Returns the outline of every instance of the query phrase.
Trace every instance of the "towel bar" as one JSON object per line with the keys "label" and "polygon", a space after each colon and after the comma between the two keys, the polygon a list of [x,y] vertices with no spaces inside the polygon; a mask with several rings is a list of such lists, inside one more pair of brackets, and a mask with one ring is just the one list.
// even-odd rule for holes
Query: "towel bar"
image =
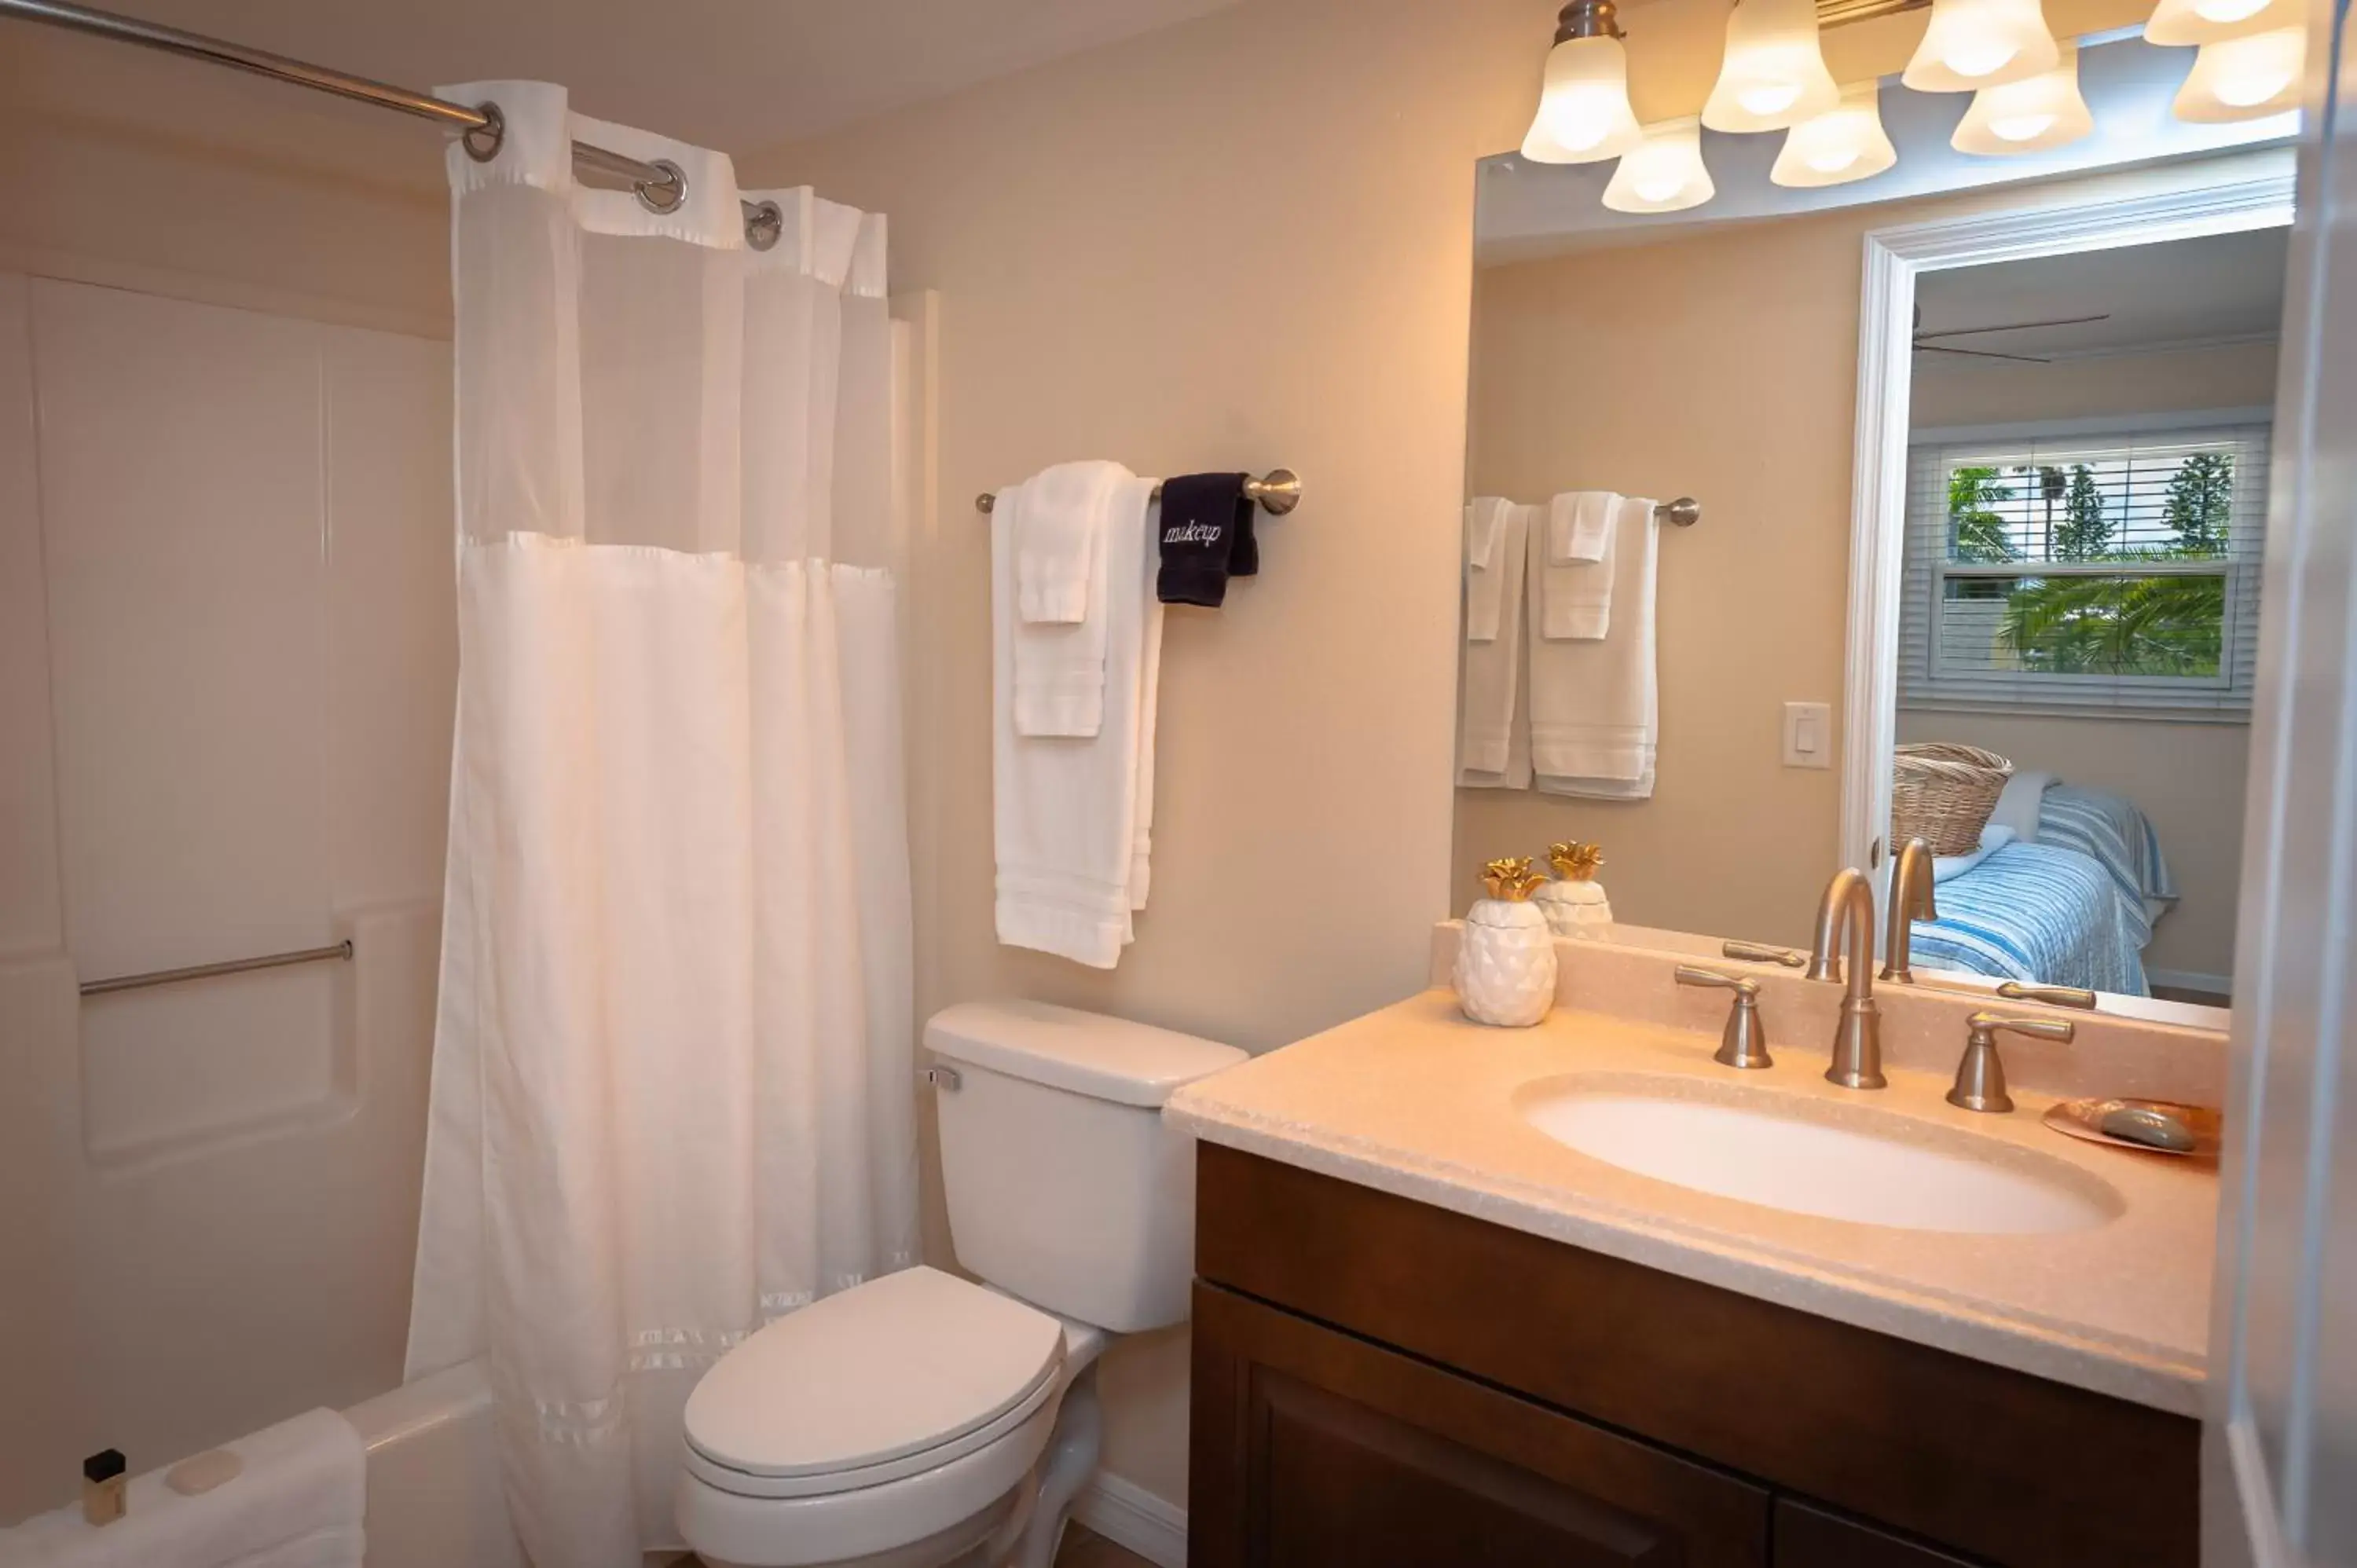
{"label": "towel bar", "polygon": [[[1302,483],[1298,476],[1290,470],[1279,467],[1260,478],[1246,478],[1243,493],[1272,516],[1283,516],[1294,510],[1301,499]],[[996,492],[985,491],[976,497],[975,505],[977,511],[987,514],[995,509]],[[1161,488],[1157,483],[1152,494],[1158,499]]]}
{"label": "towel bar", "polygon": [[1657,521],[1666,521],[1682,528],[1694,526],[1700,520],[1701,509],[1698,501],[1691,497],[1682,497],[1655,506],[1654,514]]}
{"label": "towel bar", "polygon": [[350,960],[354,954],[354,942],[350,938],[332,945],[176,969],[142,972],[82,983],[78,989],[81,995],[84,997],[279,967],[334,960]]}

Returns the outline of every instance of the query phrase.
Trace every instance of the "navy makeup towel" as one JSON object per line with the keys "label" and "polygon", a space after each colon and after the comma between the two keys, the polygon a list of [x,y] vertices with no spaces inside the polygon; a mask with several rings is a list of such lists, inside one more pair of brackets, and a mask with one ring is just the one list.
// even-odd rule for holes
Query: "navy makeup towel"
{"label": "navy makeup towel", "polygon": [[1162,489],[1157,596],[1161,603],[1218,607],[1222,604],[1229,577],[1257,575],[1257,548],[1254,532],[1255,505],[1244,493],[1245,474],[1195,474],[1165,479]]}

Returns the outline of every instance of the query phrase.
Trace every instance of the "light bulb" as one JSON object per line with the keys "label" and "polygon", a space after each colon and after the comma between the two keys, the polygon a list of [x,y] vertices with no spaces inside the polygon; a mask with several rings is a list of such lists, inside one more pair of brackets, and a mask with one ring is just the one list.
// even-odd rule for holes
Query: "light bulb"
{"label": "light bulb", "polygon": [[2064,145],[2091,134],[2094,122],[2078,85],[2078,46],[2060,45],[2058,65],[2038,76],[1986,88],[1975,94],[1950,142],[1957,151],[1980,155],[2020,155]]}
{"label": "light bulb", "polygon": [[2144,32],[2147,43],[2174,47],[2197,46],[2246,37],[2299,24],[2303,21],[2298,0],[2160,0]]}
{"label": "light bulb", "polygon": [[2200,45],[2193,66],[2171,107],[2179,119],[2197,123],[2216,123],[2265,117],[2298,107],[2305,57],[2306,30],[2295,26]]}
{"label": "light bulb", "polygon": [[1663,212],[1689,209],[1709,200],[1716,189],[1702,158],[1699,119],[1690,117],[1643,127],[1641,142],[1622,156],[1601,199],[1608,208],[1623,212]]}
{"label": "light bulb", "polygon": [[1738,0],[1727,23],[1726,45],[1719,74],[1700,118],[1705,126],[1727,132],[1758,132],[1784,128],[1835,105],[1840,91],[1824,63],[1813,0]]}
{"label": "light bulb", "polygon": [[1869,81],[1842,86],[1835,108],[1791,127],[1770,175],[1774,183],[1790,188],[1816,188],[1867,178],[1892,167],[1897,155],[1880,122],[1878,83]]}
{"label": "light bulb", "polygon": [[1925,91],[1976,91],[2029,78],[2052,69],[2059,58],[2060,48],[2045,22],[2040,0],[1933,0],[1932,16],[1922,39],[1902,75],[1905,86]]}
{"label": "light bulb", "polygon": [[1640,130],[1627,95],[1626,52],[1617,37],[1598,36],[1568,39],[1555,46],[1548,56],[1542,102],[1522,152],[1536,162],[1566,163],[1598,161],[1619,156],[1638,141]]}

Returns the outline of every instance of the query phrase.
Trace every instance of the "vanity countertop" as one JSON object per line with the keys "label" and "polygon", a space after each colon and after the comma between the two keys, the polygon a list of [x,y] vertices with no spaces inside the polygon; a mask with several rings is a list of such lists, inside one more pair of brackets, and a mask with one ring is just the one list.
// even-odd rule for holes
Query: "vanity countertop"
{"label": "vanity countertop", "polygon": [[[1846,1323],[2178,1413],[2200,1414],[2215,1228],[2215,1171],[2191,1161],[2109,1148],[2061,1136],[2040,1123],[2051,1099],[2016,1089],[2017,1111],[2005,1116],[1970,1112],[1945,1104],[1946,1077],[1888,1066],[1889,1089],[1859,1093],[1824,1080],[1824,1052],[1781,1040],[1774,1067],[1743,1073],[1715,1065],[1716,1035],[1562,1008],[1534,1029],[1497,1029],[1467,1022],[1447,989],[1435,989],[1185,1087],[1164,1114],[1201,1139]],[[2075,1166],[2117,1193],[2117,1217],[2092,1229],[2039,1235],[1920,1231],[1791,1213],[1667,1183],[1611,1165],[1557,1143],[1523,1120],[1516,1106],[1528,1086],[1598,1074],[1635,1075],[1705,1101],[1761,1090],[1815,1102],[1801,1109],[1818,1122],[1912,1121],[1931,1144],[1952,1145],[1959,1129]]]}

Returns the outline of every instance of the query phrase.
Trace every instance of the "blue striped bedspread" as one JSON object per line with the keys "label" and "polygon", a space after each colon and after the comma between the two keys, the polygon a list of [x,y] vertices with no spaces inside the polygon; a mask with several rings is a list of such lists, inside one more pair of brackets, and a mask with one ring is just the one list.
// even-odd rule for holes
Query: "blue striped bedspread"
{"label": "blue striped bedspread", "polygon": [[2085,854],[2103,866],[2125,897],[2140,908],[2147,921],[2156,920],[2179,898],[2178,889],[2151,822],[2139,809],[2120,795],[2059,782],[2045,792],[2040,802],[2037,842]]}
{"label": "blue striped bedspread", "polygon": [[2040,843],[2013,842],[1996,851],[1977,866],[1936,886],[1939,920],[1913,922],[1911,950],[1914,963],[2037,983],[2073,986],[2138,995],[2149,994],[2140,954],[2152,930],[2141,905],[2123,898],[2108,869],[2084,853]]}

